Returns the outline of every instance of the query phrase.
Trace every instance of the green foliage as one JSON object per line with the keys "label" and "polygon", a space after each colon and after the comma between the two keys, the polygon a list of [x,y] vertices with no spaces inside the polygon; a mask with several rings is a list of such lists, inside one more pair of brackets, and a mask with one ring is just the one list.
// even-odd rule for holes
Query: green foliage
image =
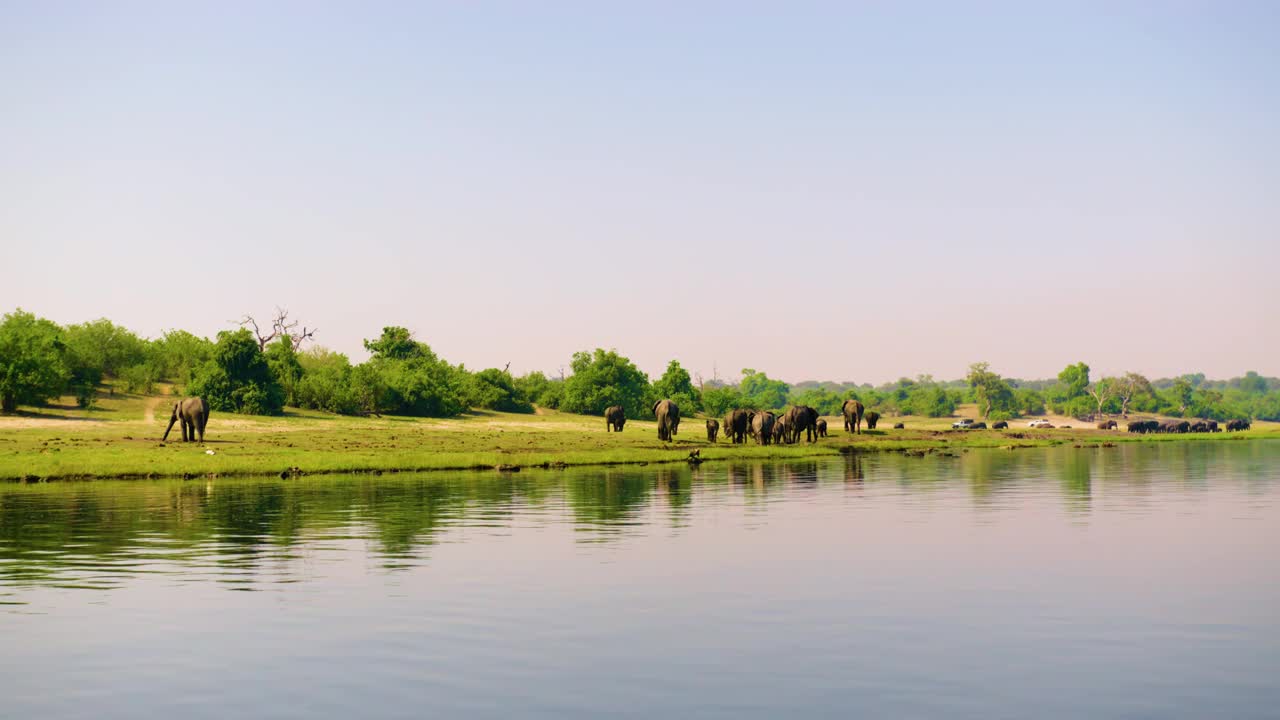
{"label": "green foliage", "polygon": [[648,378],[628,359],[611,350],[607,351],[598,348],[592,353],[583,351],[574,354],[571,364],[573,374],[565,381],[561,409],[571,412],[598,415],[611,405],[622,405],[628,418],[648,417],[652,415],[652,406],[648,401],[650,390]]}
{"label": "green foliage", "polygon": [[1001,377],[989,369],[989,364],[985,362],[971,364],[967,380],[974,393],[975,401],[979,406],[979,410],[984,417],[991,418],[993,412],[1000,412],[1010,416],[1018,411],[1018,405],[1013,391]]}
{"label": "green foliage", "polygon": [[196,370],[212,359],[214,346],[213,342],[183,330],[171,330],[164,333],[160,339],[153,341],[148,349],[146,363],[151,368],[156,379],[166,379],[185,386],[189,384]]}
{"label": "green foliage", "polygon": [[1014,391],[1014,399],[1019,415],[1039,415],[1045,413],[1045,401],[1043,395],[1035,390],[1026,388],[1020,388]]}
{"label": "green foliage", "polygon": [[940,385],[931,384],[929,385],[915,385],[907,394],[905,399],[897,403],[900,414],[934,417],[944,417],[952,415],[955,411],[958,404],[958,395],[948,391]]}
{"label": "green foliage", "polygon": [[93,321],[65,327],[65,335],[68,345],[76,348],[85,366],[95,368],[102,376],[119,377],[126,368],[145,362],[149,350],[147,342],[128,330],[103,318]]}
{"label": "green foliage", "polygon": [[268,345],[264,354],[273,376],[284,392],[285,404],[298,406],[297,388],[304,374],[303,368],[299,360],[298,355],[290,338],[282,336],[275,341]]}
{"label": "green foliage", "polygon": [[20,404],[42,404],[51,398],[59,395],[67,385],[70,375],[66,360],[67,350],[62,331],[55,323],[19,309],[4,316],[0,326],[0,409],[11,413]]}
{"label": "green foliage", "polygon": [[662,377],[653,384],[653,394],[655,399],[669,399],[676,403],[683,413],[690,414],[699,410],[702,404],[700,394],[693,386],[690,374],[675,360],[671,360],[668,365]]}
{"label": "green foliage", "polygon": [[413,340],[410,331],[403,327],[391,326],[383,328],[382,334],[378,340],[365,340],[364,345],[367,350],[372,353],[375,360],[406,360],[421,359],[424,350],[431,360],[436,358],[426,345]]}
{"label": "green foliage", "polygon": [[743,376],[739,386],[746,406],[764,410],[779,410],[786,406],[790,392],[790,387],[784,382],[770,379],[764,372],[758,372],[750,368],[746,368],[741,371]]}
{"label": "green foliage", "polygon": [[349,415],[359,414],[365,411],[353,386],[353,368],[345,355],[316,346],[297,356],[297,360],[302,370],[301,376],[293,391],[295,404],[299,407]]}
{"label": "green foliage", "polygon": [[718,418],[724,416],[730,410],[746,405],[745,399],[741,392],[734,386],[723,385],[705,390],[702,395],[702,401],[704,412],[711,417]]}
{"label": "green foliage", "polygon": [[278,381],[253,335],[246,329],[220,332],[213,353],[213,357],[197,370],[187,390],[188,395],[204,397],[213,410],[245,414],[280,415],[284,405],[284,389]]}
{"label": "green foliage", "polygon": [[140,363],[126,368],[122,371],[120,376],[127,392],[141,394],[152,394],[158,378],[153,367],[146,363]]}
{"label": "green foliage", "polygon": [[470,376],[470,389],[468,397],[470,406],[505,412],[532,413],[535,408],[520,391],[510,373],[494,368],[488,368]]}
{"label": "green foliage", "polygon": [[851,398],[856,398],[858,394],[851,391],[844,393],[839,393],[819,387],[811,387],[797,392],[792,392],[789,397],[789,404],[794,405],[806,405],[814,408],[822,415],[831,416],[841,414],[841,409],[845,400]]}
{"label": "green foliage", "polygon": [[366,340],[364,345],[374,356],[352,375],[352,388],[363,412],[432,417],[449,417],[458,415],[467,409],[467,395],[471,390],[469,378],[462,367],[455,368],[436,356],[428,345],[414,340],[407,329],[399,327],[385,327],[377,341]]}
{"label": "green foliage", "polygon": [[533,371],[515,380],[516,387],[522,396],[537,406],[552,409],[559,408],[563,397],[564,387],[564,381],[557,379],[548,379],[545,374],[539,371]]}
{"label": "green foliage", "polygon": [[1065,399],[1071,399],[1083,395],[1089,383],[1089,366],[1082,361],[1064,368],[1058,375],[1059,383],[1065,387]]}

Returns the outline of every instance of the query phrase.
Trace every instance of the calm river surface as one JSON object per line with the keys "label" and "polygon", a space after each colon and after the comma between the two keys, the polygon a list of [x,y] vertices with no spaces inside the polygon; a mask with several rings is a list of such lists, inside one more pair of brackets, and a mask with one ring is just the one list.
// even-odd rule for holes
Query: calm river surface
{"label": "calm river surface", "polygon": [[805,463],[398,476],[0,486],[0,718],[465,717],[645,717],[1280,718],[1280,442],[1173,442],[1094,449],[975,451],[951,457],[884,454]]}

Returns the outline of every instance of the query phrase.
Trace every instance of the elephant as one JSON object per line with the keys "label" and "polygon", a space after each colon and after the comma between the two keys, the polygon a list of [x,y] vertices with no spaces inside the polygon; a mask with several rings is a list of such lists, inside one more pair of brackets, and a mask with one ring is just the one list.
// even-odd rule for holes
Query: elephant
{"label": "elephant", "polygon": [[1212,420],[1208,420],[1206,423],[1208,427],[1208,431],[1213,433],[1220,432],[1220,429],[1217,421]]}
{"label": "elephant", "polygon": [[816,422],[816,429],[818,437],[827,437],[827,423],[825,419],[818,419]]}
{"label": "elephant", "polygon": [[[805,433],[806,442],[815,442],[817,438],[816,423],[819,418],[817,411],[809,406],[800,405],[791,407],[784,415],[787,419],[787,426],[790,437],[789,443],[798,443],[801,432]],[[859,423],[861,418],[859,412]]]}
{"label": "elephant", "polygon": [[1251,420],[1247,419],[1234,419],[1226,422],[1226,428],[1228,432],[1249,430],[1251,426]]}
{"label": "elephant", "polygon": [[987,429],[987,423],[979,421],[981,422],[976,422],[970,425],[968,429],[973,430]]}
{"label": "elephant", "polygon": [[861,423],[864,416],[864,407],[862,403],[854,399],[849,399],[844,402],[842,406],[842,413],[844,417],[845,430],[856,434],[860,434],[861,428]]}
{"label": "elephant", "polygon": [[732,444],[740,444],[745,441],[747,432],[751,421],[751,411],[743,409],[735,409],[726,416],[723,426],[726,435],[731,437]]}
{"label": "elephant", "polygon": [[1188,432],[1190,425],[1189,421],[1181,420],[1167,420],[1162,422],[1158,423],[1158,431],[1162,433],[1184,433]]}
{"label": "elephant", "polygon": [[880,414],[875,411],[867,411],[864,416],[869,430],[874,430],[878,421],[880,418]]}
{"label": "elephant", "polygon": [[905,427],[904,423],[899,422],[894,424],[893,429],[905,429]]}
{"label": "elephant", "polygon": [[180,422],[183,439],[183,442],[195,441],[198,433],[200,443],[204,442],[204,433],[209,415],[209,405],[203,397],[194,397],[181,400],[174,404],[168,425],[162,438],[162,442],[166,440],[175,422]]}
{"label": "elephant", "polygon": [[1201,420],[1191,424],[1189,430],[1191,432],[1209,432],[1209,427],[1207,422]]}
{"label": "elephant", "polygon": [[668,398],[656,402],[653,407],[653,412],[658,425],[658,436],[660,441],[673,441],[678,429],[680,419],[678,406]]}
{"label": "elephant", "polygon": [[1111,420],[1103,421],[1097,423],[1097,429],[1104,430],[1112,430],[1118,428],[1118,423],[1113,419]]}
{"label": "elephant", "polygon": [[706,426],[708,441],[712,443],[717,443],[717,436],[720,426],[719,422],[714,419],[706,419]]}
{"label": "elephant", "polygon": [[606,424],[607,432],[611,431],[622,432],[626,420],[624,410],[621,405],[614,405],[607,408],[604,413],[606,420]]}
{"label": "elephant", "polygon": [[758,443],[762,445],[766,445],[770,444],[773,434],[773,428],[776,420],[775,416],[772,412],[764,411],[760,411],[755,413],[751,420],[751,426],[755,437]]}
{"label": "elephant", "polygon": [[992,429],[1007,429],[1008,425],[1007,421],[998,421],[992,424]]}
{"label": "elephant", "polygon": [[786,440],[786,425],[783,417],[777,417],[774,422],[771,441],[776,445],[783,444]]}

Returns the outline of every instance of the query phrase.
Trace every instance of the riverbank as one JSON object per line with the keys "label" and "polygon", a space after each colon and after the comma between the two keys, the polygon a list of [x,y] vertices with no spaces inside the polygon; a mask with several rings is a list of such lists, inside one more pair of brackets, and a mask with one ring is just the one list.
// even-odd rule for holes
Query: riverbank
{"label": "riverbank", "polygon": [[[843,432],[840,418],[827,418],[831,434],[815,443],[775,446],[707,442],[703,419],[684,419],[675,443],[660,443],[654,422],[629,420],[623,433],[607,433],[603,419],[546,411],[534,415],[480,412],[449,420],[399,417],[355,418],[292,410],[280,418],[213,414],[203,444],[182,442],[176,425],[167,442],[160,442],[168,416],[163,397],[120,395],[104,399],[93,411],[61,405],[0,419],[0,480],[108,479],[400,472],[606,465],[685,463],[696,450],[696,463],[735,460],[785,460],[867,452],[946,453],[978,448],[1026,448],[1064,445],[1089,447],[1128,442],[1242,441],[1252,439],[1280,439],[1280,423],[1257,423],[1251,432],[1186,435],[1142,435],[1082,428],[1035,430],[1018,421],[1010,430],[951,431],[951,418],[895,418],[857,436]],[[893,422],[904,422],[906,430],[891,430]]]}

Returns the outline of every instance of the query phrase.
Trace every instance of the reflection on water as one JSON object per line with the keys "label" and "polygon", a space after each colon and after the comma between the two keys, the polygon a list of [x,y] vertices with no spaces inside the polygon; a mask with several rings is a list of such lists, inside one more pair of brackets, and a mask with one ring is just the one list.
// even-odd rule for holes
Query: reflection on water
{"label": "reflection on water", "polygon": [[[1100,448],[853,455],[821,461],[577,469],[559,471],[177,482],[56,483],[0,486],[0,659],[21,670],[0,675],[0,693],[21,716],[72,716],[83,693],[93,695],[103,716],[128,716],[143,705],[200,716],[247,708],[281,716],[307,716],[308,703],[270,699],[273,689],[323,698],[363,715],[374,697],[393,715],[430,710],[484,716],[592,716],[621,707],[636,715],[776,716],[784,712],[822,715],[860,707],[872,715],[1266,717],[1280,701],[1280,578],[1277,488],[1280,446],[1265,442],[1182,442]],[[236,652],[271,637],[249,664],[276,657],[259,676],[236,676]],[[288,656],[309,668],[310,676],[290,679]],[[137,675],[116,668],[126,644]],[[183,674],[197,667],[218,683]]]}

